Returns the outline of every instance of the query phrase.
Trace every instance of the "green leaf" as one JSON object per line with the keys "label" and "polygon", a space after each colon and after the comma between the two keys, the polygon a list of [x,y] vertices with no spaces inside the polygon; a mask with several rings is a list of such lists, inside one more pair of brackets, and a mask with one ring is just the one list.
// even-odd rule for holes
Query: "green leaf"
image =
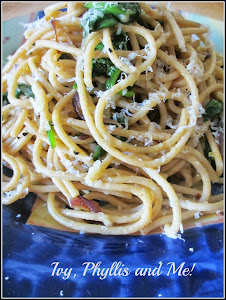
{"label": "green leaf", "polygon": [[77,83],[75,82],[73,86],[73,90],[74,88],[76,91],[77,87]]}
{"label": "green leaf", "polygon": [[113,16],[109,14],[105,14],[105,15],[102,19],[98,20],[98,21],[96,25],[96,30],[103,29],[103,28],[107,28],[115,26],[115,25],[119,23],[118,22]]}
{"label": "green leaf", "polygon": [[111,77],[106,81],[105,86],[105,87],[107,90],[111,88],[113,86],[114,86],[121,72],[121,70],[114,66],[110,66],[107,70],[107,75]]}
{"label": "green leaf", "polygon": [[106,152],[100,145],[98,145],[95,150],[93,154],[92,155],[94,161],[98,160],[107,153]]}
{"label": "green leaf", "polygon": [[133,97],[135,94],[133,90],[128,90],[124,95],[121,90],[120,92],[117,93],[121,95],[122,95],[125,97]]}
{"label": "green leaf", "polygon": [[28,85],[23,83],[19,83],[17,86],[16,93],[15,92],[15,97],[18,98],[22,95],[26,95],[25,96],[34,98],[35,97],[32,91],[32,90],[31,86]]}
{"label": "green leaf", "polygon": [[211,99],[207,104],[205,110],[205,114],[203,114],[203,117],[204,121],[207,121],[209,118],[212,122],[217,116],[218,118],[219,114],[223,112],[223,102],[219,100]]}
{"label": "green leaf", "polygon": [[97,50],[102,51],[104,47],[103,43],[101,42],[96,46],[95,50]]}

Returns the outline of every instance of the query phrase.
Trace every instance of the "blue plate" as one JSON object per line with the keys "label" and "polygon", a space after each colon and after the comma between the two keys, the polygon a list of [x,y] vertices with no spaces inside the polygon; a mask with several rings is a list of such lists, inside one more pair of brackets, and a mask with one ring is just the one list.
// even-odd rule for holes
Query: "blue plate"
{"label": "blue plate", "polygon": [[[10,297],[135,297],[223,297],[223,224],[218,224],[185,230],[182,239],[171,239],[161,234],[156,234],[148,236],[114,236],[84,235],[28,225],[25,224],[35,197],[31,193],[27,197],[3,209],[3,297]],[[17,215],[23,210],[21,217]]]}
{"label": "blue plate", "polygon": [[[25,224],[36,197],[31,194],[9,206],[3,207],[3,297],[77,297],[207,297],[223,297],[224,290],[223,247],[223,223],[185,230],[181,239],[171,239],[161,234],[157,234],[146,236],[103,236],[91,234],[87,235],[61,231]],[[7,47],[12,50],[18,48],[20,41],[16,43],[12,38]],[[38,19],[43,16],[43,11],[37,15]],[[7,21],[7,29],[11,21]]]}

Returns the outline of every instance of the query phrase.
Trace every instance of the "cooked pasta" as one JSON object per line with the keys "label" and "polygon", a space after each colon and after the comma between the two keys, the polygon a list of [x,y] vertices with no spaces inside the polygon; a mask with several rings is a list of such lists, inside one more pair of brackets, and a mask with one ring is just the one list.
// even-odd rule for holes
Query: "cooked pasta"
{"label": "cooked pasta", "polygon": [[211,183],[222,183],[223,165],[222,145],[223,131],[222,118],[223,108],[223,57],[215,51],[208,37],[208,28],[183,18],[180,14],[170,10],[161,4],[108,2],[104,3],[60,2],[45,8],[45,17],[28,26],[25,33],[26,42],[9,58],[2,75],[4,103],[2,110],[3,119],[2,132],[3,139],[2,156],[5,169],[11,169],[12,177],[4,173],[3,178],[3,204],[10,204],[32,192],[47,203],[49,214],[59,223],[77,232],[97,233],[106,235],[147,234],[160,227],[167,236],[176,238],[185,221],[196,218],[198,214],[215,214],[223,211],[223,194],[216,196],[212,195]]}

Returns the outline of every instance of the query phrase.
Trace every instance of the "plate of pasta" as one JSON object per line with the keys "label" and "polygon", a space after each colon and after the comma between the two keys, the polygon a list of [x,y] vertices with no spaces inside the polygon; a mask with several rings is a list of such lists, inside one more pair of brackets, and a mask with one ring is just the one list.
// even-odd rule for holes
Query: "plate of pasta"
{"label": "plate of pasta", "polygon": [[[4,296],[33,297],[175,297],[223,296],[223,174],[224,126],[223,122],[224,104],[224,63],[222,54],[216,51],[223,49],[223,39],[213,43],[209,31],[215,32],[216,28],[210,28],[193,19],[171,10],[158,2],[150,5],[144,2],[58,2],[49,6],[42,12],[3,23],[2,117],[2,152],[3,174],[2,184],[4,260]],[[9,24],[18,24],[26,22],[24,37],[21,29],[10,28]],[[13,38],[18,30],[17,41]]]}

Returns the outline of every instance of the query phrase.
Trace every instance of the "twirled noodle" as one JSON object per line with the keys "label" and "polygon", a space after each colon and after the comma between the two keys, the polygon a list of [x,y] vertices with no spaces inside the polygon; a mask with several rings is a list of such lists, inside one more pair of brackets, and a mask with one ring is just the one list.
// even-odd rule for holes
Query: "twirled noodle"
{"label": "twirled noodle", "polygon": [[[115,235],[138,233],[146,234],[164,225],[164,233],[170,237],[176,237],[183,223],[197,217],[197,213],[208,214],[223,210],[223,195],[213,196],[211,192],[211,182],[222,182],[223,162],[219,148],[219,140],[215,139],[219,132],[211,132],[215,124],[203,117],[204,109],[213,97],[223,102],[223,82],[222,57],[216,53],[206,35],[209,29],[187,19],[157,3],[154,10],[146,3],[140,3],[142,24],[138,19],[127,25],[119,23],[113,27],[96,30],[83,37],[80,23],[87,9],[82,2],[61,2],[45,8],[45,17],[28,28],[25,33],[26,41],[9,59],[3,70],[3,92],[8,92],[7,96],[9,103],[3,107],[3,165],[13,170],[13,177],[3,175],[3,204],[9,204],[25,196],[29,191],[36,193],[39,198],[46,201],[49,212],[56,221],[76,231]],[[120,72],[116,83],[105,89],[106,74],[95,75],[94,64],[100,59],[106,60]],[[126,37],[126,42],[130,47],[115,46],[115,40],[122,32]],[[209,144],[212,158],[216,161],[214,166],[205,156],[205,141]],[[29,95],[24,92],[16,94],[20,84],[31,90]],[[125,94],[132,89],[132,97]],[[102,49],[97,47],[102,43]]]}

